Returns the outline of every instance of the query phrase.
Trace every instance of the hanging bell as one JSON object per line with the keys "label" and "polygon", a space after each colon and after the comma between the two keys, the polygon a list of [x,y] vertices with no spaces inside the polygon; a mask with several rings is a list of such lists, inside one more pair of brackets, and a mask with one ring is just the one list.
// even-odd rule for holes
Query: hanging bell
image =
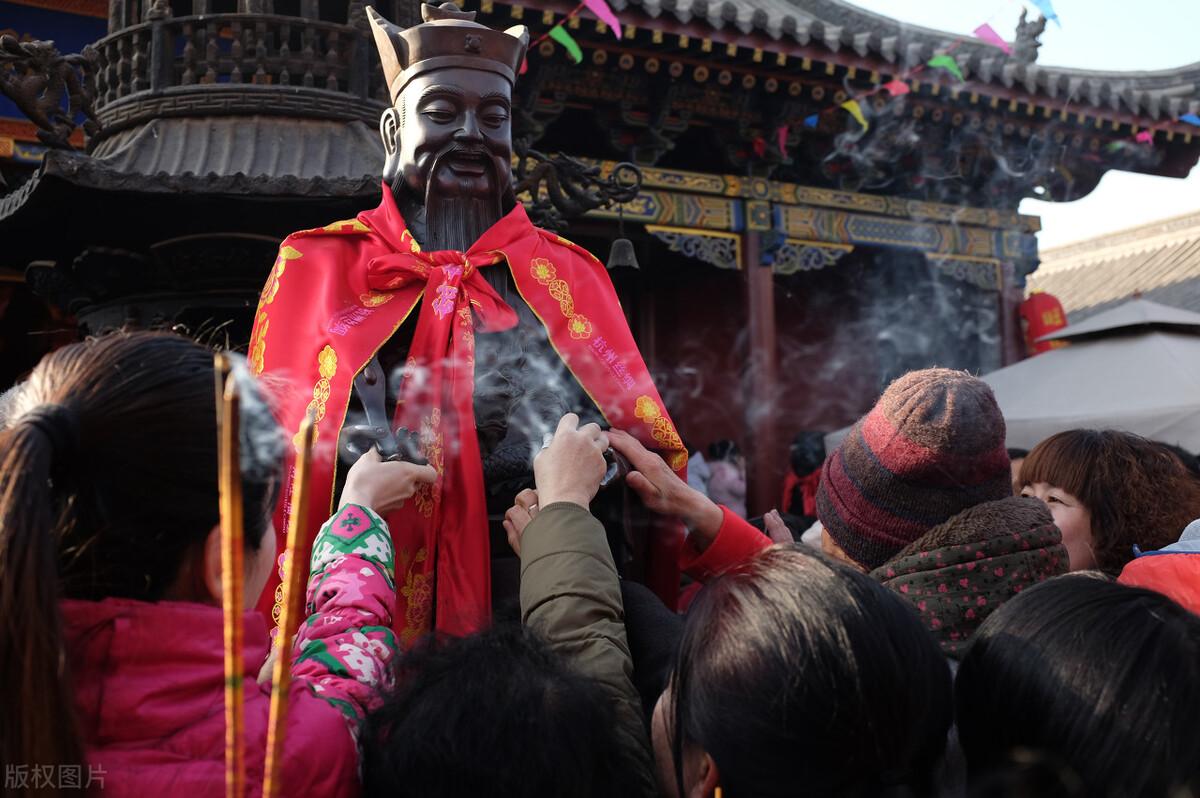
{"label": "hanging bell", "polygon": [[609,257],[606,266],[609,271],[619,268],[626,268],[639,269],[633,242],[627,238],[622,237],[614,240],[612,244]]}

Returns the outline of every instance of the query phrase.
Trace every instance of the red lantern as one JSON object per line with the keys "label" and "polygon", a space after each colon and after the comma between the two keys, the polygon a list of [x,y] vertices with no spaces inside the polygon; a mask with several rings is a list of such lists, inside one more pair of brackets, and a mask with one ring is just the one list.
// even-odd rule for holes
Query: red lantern
{"label": "red lantern", "polygon": [[1030,356],[1068,345],[1066,341],[1059,340],[1038,342],[1037,339],[1067,326],[1067,319],[1061,303],[1057,298],[1050,294],[1035,290],[1020,306],[1019,312],[1024,323],[1027,350]]}

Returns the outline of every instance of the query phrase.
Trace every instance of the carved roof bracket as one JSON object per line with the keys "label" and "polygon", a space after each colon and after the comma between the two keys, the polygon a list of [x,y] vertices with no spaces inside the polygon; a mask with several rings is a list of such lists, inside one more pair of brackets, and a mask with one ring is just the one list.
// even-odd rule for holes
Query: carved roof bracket
{"label": "carved roof bracket", "polygon": [[664,155],[674,148],[674,140],[688,128],[691,116],[690,111],[677,108],[677,102],[683,92],[681,84],[673,80],[651,80],[644,111],[638,109],[634,97],[630,95],[623,99],[619,105],[617,115],[620,122],[611,126],[610,135],[613,146],[635,163],[643,165],[653,165]]}

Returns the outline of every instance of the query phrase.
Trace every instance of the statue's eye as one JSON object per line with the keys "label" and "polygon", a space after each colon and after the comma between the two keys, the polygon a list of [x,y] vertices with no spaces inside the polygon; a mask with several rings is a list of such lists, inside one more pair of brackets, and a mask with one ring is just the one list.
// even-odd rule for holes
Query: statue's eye
{"label": "statue's eye", "polygon": [[503,125],[508,119],[508,115],[502,111],[489,111],[480,116],[484,124],[490,127],[497,128]]}
{"label": "statue's eye", "polygon": [[498,128],[504,125],[509,119],[509,112],[507,107],[501,103],[492,102],[484,105],[479,112],[479,117],[481,124],[491,128]]}
{"label": "statue's eye", "polygon": [[432,121],[438,124],[446,124],[451,122],[456,118],[457,114],[456,110],[447,103],[435,103],[425,107],[421,112]]}

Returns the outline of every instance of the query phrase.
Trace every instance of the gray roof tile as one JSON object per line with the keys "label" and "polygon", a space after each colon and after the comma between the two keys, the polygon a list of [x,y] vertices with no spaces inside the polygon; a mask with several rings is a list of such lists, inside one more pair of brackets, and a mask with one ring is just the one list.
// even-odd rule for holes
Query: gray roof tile
{"label": "gray roof tile", "polygon": [[1083,319],[1136,295],[1171,306],[1200,312],[1200,213],[1192,213],[1045,251],[1041,255],[1041,265],[1028,279],[1029,289],[1046,291],[1060,299],[1072,322]]}
{"label": "gray roof tile", "polygon": [[745,34],[760,33],[777,40],[786,38],[807,46],[811,38],[834,52],[850,47],[862,58],[874,55],[899,69],[920,65],[934,54],[956,42],[954,56],[967,76],[985,83],[998,83],[1009,88],[1018,83],[1028,92],[1121,110],[1120,97],[1126,110],[1155,119],[1174,119],[1186,113],[1200,113],[1200,62],[1174,69],[1140,72],[1108,72],[1016,63],[989,45],[961,35],[908,24],[857,7],[841,0],[742,0],[738,2],[717,2],[710,0],[610,0],[615,10],[637,9],[656,19],[668,16],[686,24],[694,19],[705,21],[717,31],[731,26]]}

